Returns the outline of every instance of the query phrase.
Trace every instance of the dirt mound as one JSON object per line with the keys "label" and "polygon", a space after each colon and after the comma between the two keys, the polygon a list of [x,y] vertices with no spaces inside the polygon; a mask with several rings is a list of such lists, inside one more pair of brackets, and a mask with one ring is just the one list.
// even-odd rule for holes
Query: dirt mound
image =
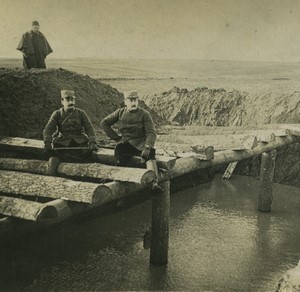
{"label": "dirt mound", "polygon": [[158,95],[147,97],[146,102],[149,106],[167,120],[182,125],[226,126],[236,126],[247,125],[251,126],[274,123],[300,123],[300,92],[294,92],[292,95],[288,94],[262,94],[252,95],[246,92],[242,92],[237,90],[229,92],[223,89],[209,89],[206,87],[197,88],[191,91],[175,87],[171,90]]}
{"label": "dirt mound", "polygon": [[[39,69],[24,70],[0,69],[0,99],[1,103],[0,112],[1,117],[0,132],[0,136],[16,136],[42,139],[42,131],[53,111],[61,107],[60,94],[60,89],[73,89],[76,93],[76,106],[85,110],[88,114],[100,138],[106,137],[100,127],[100,120],[119,107],[123,99],[123,95],[109,85],[104,84],[86,75],[82,75],[63,69],[55,69],[37,70]],[[156,114],[154,119],[158,125],[162,121]],[[149,110],[147,106],[141,102],[141,106]]]}

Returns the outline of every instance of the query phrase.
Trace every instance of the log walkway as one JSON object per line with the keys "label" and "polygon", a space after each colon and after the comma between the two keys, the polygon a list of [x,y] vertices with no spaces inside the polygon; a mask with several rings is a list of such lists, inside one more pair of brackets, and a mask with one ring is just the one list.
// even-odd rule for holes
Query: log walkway
{"label": "log walkway", "polygon": [[[146,163],[139,157],[133,157],[130,162],[132,167],[117,167],[114,160],[113,149],[101,148],[94,154],[94,163],[72,163],[56,161],[53,165],[53,160],[46,161],[42,141],[24,138],[0,137],[0,235],[2,230],[13,229],[16,222],[33,222],[33,226],[42,227],[57,223],[81,212],[86,212],[101,205],[126,197],[146,189],[151,189],[157,181],[161,189],[152,197],[152,230],[150,263],[158,265],[167,263],[168,247],[168,220],[169,212],[170,180],[183,175],[202,169],[224,164],[230,165],[225,176],[227,180],[231,175],[237,162],[258,155],[262,155],[261,180],[261,187],[258,210],[264,212],[271,212],[272,194],[271,186],[275,164],[276,149],[291,144],[300,142],[300,125],[278,125],[277,129],[258,130],[256,136],[254,131],[247,135],[203,135],[185,139],[186,144],[173,144],[173,151],[166,141],[157,144],[166,148],[157,149],[157,163],[158,171],[152,168],[146,168]],[[220,146],[222,140],[227,142]]]}

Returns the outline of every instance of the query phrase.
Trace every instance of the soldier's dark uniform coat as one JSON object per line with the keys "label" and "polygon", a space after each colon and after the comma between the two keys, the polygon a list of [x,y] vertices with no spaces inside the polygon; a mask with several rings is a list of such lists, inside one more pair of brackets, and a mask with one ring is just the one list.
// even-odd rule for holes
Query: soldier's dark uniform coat
{"label": "soldier's dark uniform coat", "polygon": [[92,142],[96,143],[96,141],[94,129],[87,115],[83,110],[76,108],[71,111],[65,112],[63,108],[54,111],[49,120],[43,132],[44,142],[50,142],[52,141],[54,145],[70,146],[71,141],[74,141],[76,144],[81,145],[87,144]]}
{"label": "soldier's dark uniform coat", "polygon": [[28,69],[33,68],[46,68],[45,61],[46,56],[53,52],[53,51],[44,35],[40,32],[36,32],[30,31],[22,35],[22,37],[18,45],[17,50],[19,50],[26,54],[26,56],[23,55],[23,66]]}

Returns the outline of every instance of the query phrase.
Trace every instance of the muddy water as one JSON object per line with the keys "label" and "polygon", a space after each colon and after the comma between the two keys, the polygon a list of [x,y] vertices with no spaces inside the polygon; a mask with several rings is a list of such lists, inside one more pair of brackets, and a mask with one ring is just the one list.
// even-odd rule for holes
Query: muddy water
{"label": "muddy water", "polygon": [[169,263],[168,267],[152,267],[148,265],[149,251],[143,249],[143,233],[150,223],[150,202],[146,201],[132,208],[113,214],[82,221],[78,220],[42,234],[28,237],[13,243],[1,250],[0,279],[0,287],[2,291],[13,290],[40,291],[133,290],[186,290],[209,291],[275,291],[279,277],[288,269],[296,265],[300,257],[300,192],[298,188],[274,184],[273,212],[269,214],[258,213],[256,204],[259,181],[252,178],[235,176],[228,182],[223,182],[218,175],[213,182],[172,194],[171,203]]}

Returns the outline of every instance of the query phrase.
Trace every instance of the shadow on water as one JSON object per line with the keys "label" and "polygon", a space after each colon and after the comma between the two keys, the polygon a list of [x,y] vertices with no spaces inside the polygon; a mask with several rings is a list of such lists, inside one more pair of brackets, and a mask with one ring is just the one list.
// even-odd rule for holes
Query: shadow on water
{"label": "shadow on water", "polygon": [[149,250],[143,250],[143,233],[150,226],[151,214],[151,203],[143,200],[132,208],[123,207],[113,214],[107,213],[100,216],[93,216],[85,219],[79,218],[65,223],[38,234],[30,235],[11,242],[0,250],[1,261],[0,268],[0,289],[6,291],[24,291],[143,290],[252,291],[274,291],[281,274],[296,264],[300,258],[300,232],[296,232],[300,224],[300,198],[299,189],[275,184],[272,212],[268,214],[257,212],[257,198],[259,181],[248,177],[235,176],[229,181],[222,181],[218,175],[212,182],[173,193],[171,197],[170,236],[169,265],[164,267],[149,266]]}

